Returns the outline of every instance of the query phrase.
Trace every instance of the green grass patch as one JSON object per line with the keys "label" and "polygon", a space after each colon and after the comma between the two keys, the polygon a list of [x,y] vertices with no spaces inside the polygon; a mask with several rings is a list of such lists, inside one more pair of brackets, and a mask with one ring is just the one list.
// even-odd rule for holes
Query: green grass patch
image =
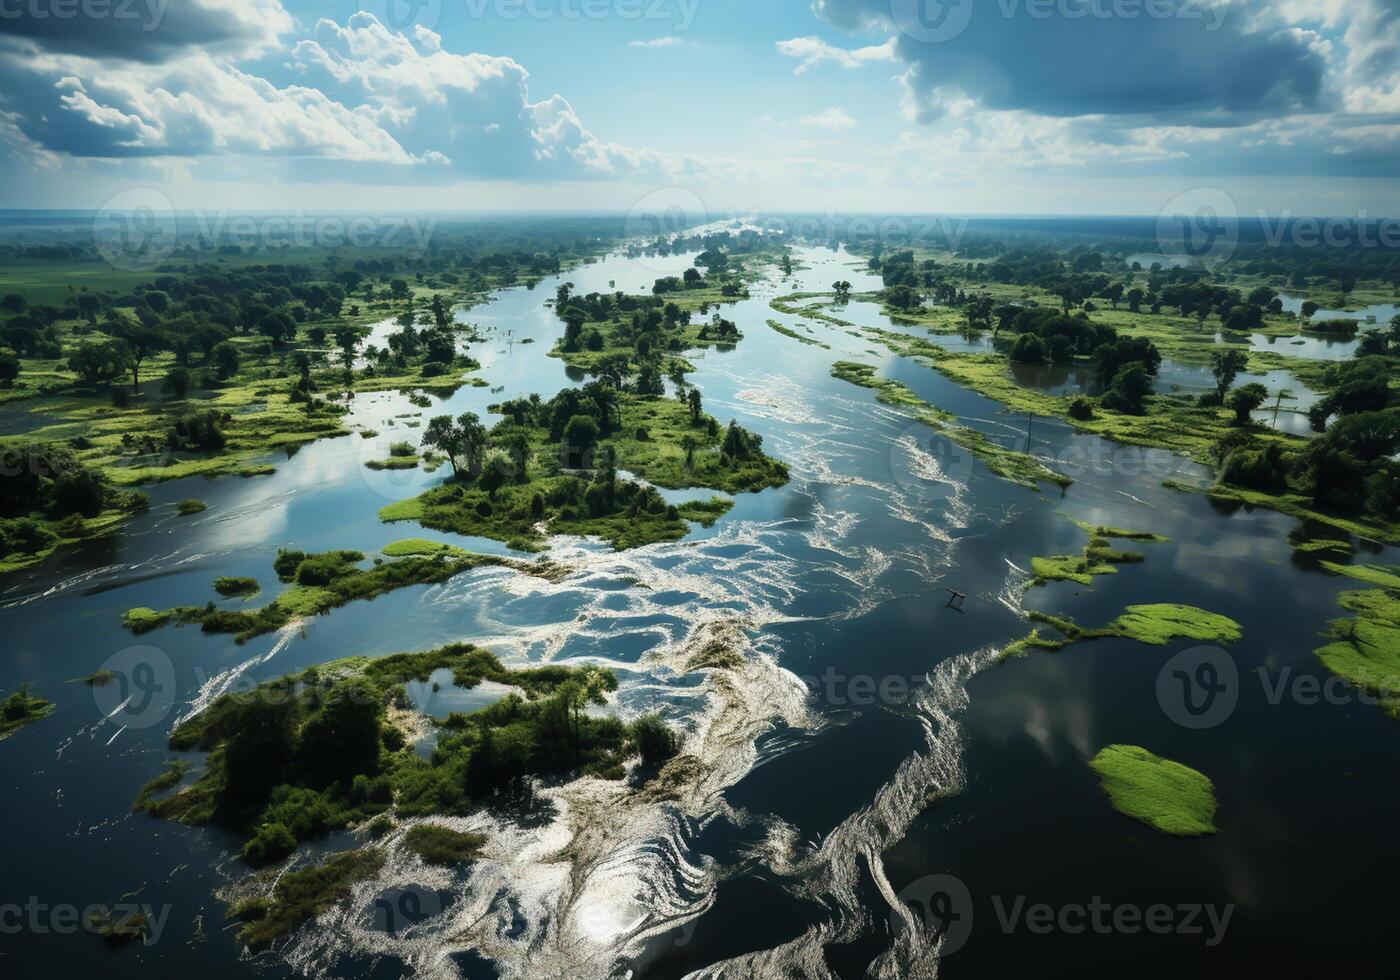
{"label": "green grass patch", "polygon": [[192,516],[204,512],[207,508],[207,504],[201,500],[193,499],[181,500],[177,505],[177,511],[182,516]]}
{"label": "green grass patch", "polygon": [[462,864],[474,859],[487,839],[480,835],[459,832],[439,825],[425,823],[413,826],[405,833],[403,842],[405,847],[422,859],[425,863],[444,866]]}
{"label": "green grass patch", "polygon": [[770,319],[766,322],[770,328],[779,333],[806,345],[816,346],[826,350],[831,350],[830,345],[802,334],[786,326],[775,320]]}
{"label": "green grass patch", "polygon": [[709,528],[734,507],[734,501],[723,498],[716,497],[706,501],[690,501],[677,505],[677,511],[682,519],[694,522]]}
{"label": "green grass patch", "polygon": [[238,933],[238,939],[253,951],[264,949],[302,924],[315,918],[349,896],[354,885],[377,874],[385,862],[384,853],[374,848],[332,856],[317,866],[285,874],[278,878],[270,899],[254,899],[234,907],[231,914],[245,923]]}
{"label": "green grass patch", "polygon": [[1185,638],[1205,642],[1229,643],[1241,639],[1242,631],[1238,623],[1227,617],[1191,606],[1178,604],[1148,604],[1131,606],[1110,626],[1121,635],[1149,645],[1164,645],[1173,640]]}
{"label": "green grass patch", "polygon": [[1228,643],[1240,639],[1242,631],[1238,623],[1227,617],[1191,606],[1176,604],[1149,604],[1129,606],[1126,611],[1107,626],[1096,628],[1080,627],[1073,619],[1033,610],[1027,615],[1031,620],[1052,627],[1063,635],[1063,641],[1036,636],[1036,642],[1021,645],[1016,652],[1024,653],[1029,646],[1050,650],[1058,650],[1072,643],[1111,638],[1126,638],[1150,645],[1164,645],[1176,639],[1190,639],[1206,642]]}
{"label": "green grass patch", "polygon": [[1205,836],[1218,833],[1214,823],[1217,806],[1213,784],[1209,778],[1192,768],[1158,756],[1141,747],[1124,745],[1111,745],[1100,751],[1090,763],[1114,809],[1164,833],[1179,837]]}
{"label": "green grass patch", "polygon": [[419,460],[416,456],[410,457],[392,456],[386,459],[366,461],[365,466],[371,470],[382,471],[392,470],[396,471],[417,469],[419,465]]}
{"label": "green grass patch", "polygon": [[1335,574],[1350,577],[1391,591],[1400,591],[1400,571],[1394,567],[1374,564],[1348,565],[1322,560],[1320,563],[1322,567]]}
{"label": "green grass patch", "polygon": [[156,797],[176,787],[184,778],[191,768],[190,763],[178,759],[169,761],[165,770],[143,786],[132,804],[133,812],[143,811],[149,808]]}
{"label": "green grass patch", "polygon": [[1328,635],[1331,641],[1316,651],[1316,655],[1328,670],[1376,698],[1377,702],[1391,717],[1400,719],[1400,590],[1373,589],[1344,593],[1339,599],[1341,606],[1354,614],[1353,618],[1336,620],[1330,624]]}

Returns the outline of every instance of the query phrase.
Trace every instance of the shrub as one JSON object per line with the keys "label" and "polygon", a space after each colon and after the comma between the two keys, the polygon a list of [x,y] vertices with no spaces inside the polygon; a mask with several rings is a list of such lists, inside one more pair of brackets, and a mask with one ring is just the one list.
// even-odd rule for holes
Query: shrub
{"label": "shrub", "polygon": [[1091,420],[1094,416],[1094,406],[1091,400],[1080,395],[1071,401],[1068,408],[1068,414],[1071,419],[1082,421]]}
{"label": "shrub", "polygon": [[674,733],[657,714],[649,714],[641,717],[631,725],[630,734],[632,739],[645,762],[653,764],[663,762],[673,757],[678,750],[678,739]]}
{"label": "shrub", "polygon": [[290,855],[296,848],[297,840],[289,828],[283,824],[274,822],[262,825],[251,839],[244,845],[242,853],[244,858],[248,863],[257,866],[271,863]]}
{"label": "shrub", "polygon": [[428,864],[443,865],[454,865],[473,859],[486,840],[479,835],[454,831],[448,828],[430,824],[421,824],[411,828],[405,835],[403,844]]}

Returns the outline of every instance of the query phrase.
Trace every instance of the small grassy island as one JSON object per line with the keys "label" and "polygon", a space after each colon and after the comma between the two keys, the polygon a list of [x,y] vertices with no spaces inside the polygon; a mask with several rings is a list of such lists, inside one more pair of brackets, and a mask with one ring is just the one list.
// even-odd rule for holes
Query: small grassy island
{"label": "small grassy island", "polygon": [[[510,670],[486,650],[463,644],[428,652],[338,661],[262,684],[250,692],[225,695],[171,733],[171,750],[208,753],[199,777],[170,796],[161,795],[183,782],[188,766],[179,759],[142,789],[135,805],[154,816],[193,825],[218,824],[240,830],[246,838],[242,857],[255,867],[277,862],[294,852],[299,842],[365,823],[383,826],[386,817],[466,816],[478,800],[523,777],[580,774],[620,780],[630,758],[658,766],[677,752],[677,737],[658,719],[647,715],[630,725],[612,717],[589,715],[587,705],[601,705],[618,684],[613,673],[599,668],[550,666]],[[271,898],[240,904],[233,913],[247,923],[241,937],[253,947],[266,944],[339,898],[341,886],[378,868],[378,850],[333,857],[321,866],[281,877]],[[437,671],[450,671],[453,684],[466,689],[491,680],[517,691],[475,713],[428,719],[414,710],[407,684],[426,685]],[[419,824],[406,833],[403,845],[429,863],[452,864],[473,859],[483,840],[445,827]],[[438,736],[430,759],[421,758],[413,744],[431,730]]]}
{"label": "small grassy island", "polygon": [[1330,671],[1377,698],[1378,703],[1391,717],[1400,719],[1400,569],[1379,565],[1345,565],[1323,560],[1322,566],[1334,573],[1354,578],[1380,588],[1347,592],[1338,597],[1341,607],[1353,614],[1352,618],[1334,620],[1325,635],[1330,641],[1315,653]]}
{"label": "small grassy island", "polygon": [[0,741],[23,726],[43,718],[54,710],[54,704],[32,694],[28,685],[23,685],[0,702]]}
{"label": "small grassy island", "polygon": [[1179,763],[1159,757],[1140,747],[1125,745],[1111,745],[1100,751],[1090,763],[1114,809],[1164,833],[1179,837],[1205,836],[1218,833],[1214,823],[1217,805],[1212,781],[1199,772]]}
{"label": "small grassy island", "polygon": [[413,521],[433,529],[496,539],[522,550],[541,550],[552,533],[602,537],[618,550],[685,537],[691,521],[709,527],[733,505],[723,498],[668,504],[656,488],[704,487],[732,493],[753,492],[787,483],[787,466],[763,453],[761,438],[732,422],[725,429],[702,411],[698,390],[687,387],[678,398],[639,393],[629,386],[626,357],[612,366],[620,374],[563,391],[546,403],[536,396],[492,407],[505,418],[488,431],[474,413],[432,419],[425,430],[424,443],[448,456],[453,475],[447,482],[414,499],[387,506],[379,513],[384,522]]}
{"label": "small grassy island", "polygon": [[261,588],[256,579],[247,577],[222,577],[215,580],[214,589],[221,596],[227,598],[242,598],[254,596],[260,592]]}
{"label": "small grassy island", "polygon": [[[140,607],[127,610],[121,623],[137,636],[171,624],[200,626],[205,633],[234,634],[240,643],[277,630],[292,622],[321,615],[354,601],[367,600],[410,586],[439,583],[471,569],[498,564],[525,573],[552,577],[558,573],[557,566],[482,555],[444,547],[410,555],[394,561],[375,560],[368,569],[360,567],[367,557],[357,551],[337,551],[318,554],[281,550],[273,564],[279,580],[291,586],[265,606],[253,609],[224,609],[213,604],[178,607],[161,611]],[[256,580],[221,578],[214,583],[215,590],[224,597],[247,597],[260,591]]]}
{"label": "small grassy island", "polygon": [[1032,559],[1032,585],[1042,586],[1052,581],[1071,581],[1086,585],[1091,585],[1094,577],[1117,573],[1119,564],[1134,564],[1143,562],[1146,557],[1142,553],[1116,550],[1111,546],[1114,539],[1148,543],[1163,543],[1169,539],[1149,532],[1138,532],[1109,527],[1096,527],[1075,522],[1089,534],[1089,539],[1081,555],[1038,557]]}

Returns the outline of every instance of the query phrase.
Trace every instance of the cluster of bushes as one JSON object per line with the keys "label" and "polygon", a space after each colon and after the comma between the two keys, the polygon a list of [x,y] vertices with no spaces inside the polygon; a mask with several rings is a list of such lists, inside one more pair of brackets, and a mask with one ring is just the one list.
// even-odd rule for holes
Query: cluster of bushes
{"label": "cluster of bushes", "polygon": [[[177,727],[170,738],[172,750],[210,752],[208,768],[195,784],[174,796],[144,803],[152,814],[191,823],[221,823],[245,830],[244,858],[255,865],[280,860],[301,842],[372,818],[393,808],[400,816],[464,815],[476,801],[528,776],[577,771],[620,779],[626,759],[639,755],[649,764],[660,764],[677,752],[677,736],[655,716],[629,725],[613,717],[593,717],[586,708],[604,702],[617,683],[613,673],[594,667],[508,670],[487,652],[461,644],[434,652],[334,664],[263,684],[253,691],[223,695],[201,714]],[[451,669],[456,683],[467,688],[489,679],[521,690],[472,715],[454,714],[438,721],[441,735],[430,760],[420,758],[389,719],[389,707],[410,708],[405,684],[411,680],[425,682],[438,669]],[[425,831],[416,843],[429,859],[468,858],[478,841],[447,839]]]}
{"label": "cluster of bushes", "polygon": [[115,489],[100,471],[83,464],[68,446],[50,443],[17,443],[0,449],[0,557],[11,554],[35,554],[48,548],[61,537],[81,536],[84,520],[94,518],[111,509],[141,510],[147,500],[143,494],[122,492]]}
{"label": "cluster of bushes", "polygon": [[[1400,402],[1389,388],[1387,363],[1379,358],[1365,358],[1328,369],[1328,395],[1309,412],[1314,427],[1324,433],[1301,451],[1288,452],[1276,441],[1261,441],[1249,432],[1233,433],[1216,447],[1223,481],[1237,486],[1266,491],[1289,491],[1307,495],[1318,508],[1341,512],[1367,514],[1387,520],[1400,519],[1400,464],[1393,458],[1400,449]],[[1237,413],[1252,404],[1259,393],[1249,394],[1246,386],[1233,394],[1244,398],[1244,404],[1237,403]]]}

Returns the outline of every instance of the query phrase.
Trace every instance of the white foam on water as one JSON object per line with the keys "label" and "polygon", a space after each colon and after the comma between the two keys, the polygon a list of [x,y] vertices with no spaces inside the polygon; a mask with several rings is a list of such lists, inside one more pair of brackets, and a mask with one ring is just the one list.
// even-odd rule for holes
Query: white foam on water
{"label": "white foam on water", "polygon": [[218,697],[232,689],[233,685],[248,671],[271,660],[286,647],[303,627],[303,621],[296,620],[277,630],[275,644],[264,654],[250,658],[235,666],[212,676],[202,684],[195,696],[189,703],[189,709],[175,721],[171,731],[205,711]]}
{"label": "white foam on water", "polygon": [[804,852],[789,827],[770,834],[770,870],[782,878],[792,895],[828,909],[827,917],[794,940],[776,947],[722,961],[688,975],[690,980],[716,980],[736,976],[777,979],[790,977],[835,978],[823,955],[826,945],[849,943],[876,928],[876,918],[861,900],[861,887],[868,873],[889,907],[882,912],[892,924],[891,945],[868,966],[866,976],[881,978],[933,977],[937,975],[937,945],[929,933],[914,923],[885,876],[881,853],[900,840],[931,799],[958,793],[964,784],[964,735],[959,721],[968,704],[966,684],[977,673],[996,662],[999,649],[990,648],[949,658],[928,675],[928,683],[914,700],[913,707],[924,732],[924,749],[909,756],[876,794],[872,802],[846,819],[816,846]]}

